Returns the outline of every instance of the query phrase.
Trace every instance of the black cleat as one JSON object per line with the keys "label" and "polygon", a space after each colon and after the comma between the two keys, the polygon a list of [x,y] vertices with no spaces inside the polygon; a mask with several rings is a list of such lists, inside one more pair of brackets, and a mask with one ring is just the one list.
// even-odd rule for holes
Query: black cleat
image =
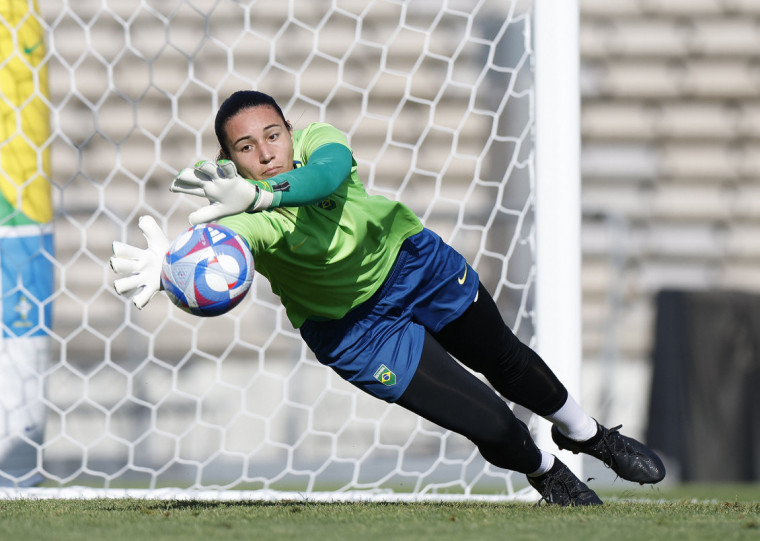
{"label": "black cleat", "polygon": [[560,449],[568,450],[576,454],[581,452],[597,458],[614,471],[620,478],[641,484],[648,483],[657,483],[665,477],[665,468],[661,460],[656,453],[643,444],[632,438],[619,434],[620,425],[611,429],[606,428],[597,422],[598,430],[597,434],[589,440],[582,442],[575,441],[561,434],[556,426],[552,426],[551,431],[552,438]]}
{"label": "black cleat", "polygon": [[564,506],[576,506],[603,505],[601,501],[595,492],[577,478],[564,463],[555,457],[554,465],[549,471],[538,477],[527,477],[529,482],[542,496],[541,500],[545,501],[549,504]]}

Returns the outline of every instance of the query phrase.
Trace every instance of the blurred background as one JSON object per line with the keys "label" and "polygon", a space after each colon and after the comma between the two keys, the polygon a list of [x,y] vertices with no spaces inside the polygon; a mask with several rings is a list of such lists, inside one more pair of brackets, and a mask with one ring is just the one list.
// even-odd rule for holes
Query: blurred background
{"label": "blurred background", "polygon": [[[308,466],[314,449],[348,449],[346,463],[364,452],[352,447],[363,432],[334,412],[358,414],[360,426],[377,422],[382,437],[370,429],[368,454],[395,461],[387,449],[408,447],[431,453],[439,467],[455,455],[474,471],[481,467],[466,444],[362,401],[310,359],[265,283],[255,282],[256,305],[218,322],[185,317],[159,297],[140,314],[113,294],[107,261],[113,239],[142,244],[135,218],[152,213],[170,233],[180,231],[194,202],[168,194],[167,183],[179,168],[216,152],[211,119],[221,99],[235,89],[256,87],[276,95],[296,127],[326,119],[347,132],[371,190],[401,199],[474,261],[517,334],[530,341],[533,332],[530,186],[530,62],[524,47],[531,11],[530,1],[477,3],[444,0],[293,2],[182,0],[114,2],[95,0],[39,0],[48,48],[53,135],[45,150],[51,152],[56,284],[53,302],[52,364],[42,372],[46,393],[45,476],[57,483],[108,482],[121,476],[153,486],[182,477],[202,486],[230,473],[258,483],[253,467],[266,461],[289,472],[278,480],[300,483],[299,456]],[[760,210],[760,3],[754,0],[579,0],[582,292],[582,403],[599,421],[645,441],[662,453],[669,471],[668,481],[760,481]],[[43,454],[36,441],[24,440],[20,447],[32,453],[32,471],[40,470]],[[588,461],[587,475],[614,484],[609,472]],[[317,432],[304,440],[304,426]],[[488,68],[489,46],[497,51]]]}
{"label": "blurred background", "polygon": [[760,480],[760,363],[758,359],[758,291],[760,287],[760,144],[760,4],[748,0],[626,1],[581,0],[580,37],[582,110],[583,319],[585,403],[612,424],[638,422],[637,432],[670,459],[671,473],[686,480]]}

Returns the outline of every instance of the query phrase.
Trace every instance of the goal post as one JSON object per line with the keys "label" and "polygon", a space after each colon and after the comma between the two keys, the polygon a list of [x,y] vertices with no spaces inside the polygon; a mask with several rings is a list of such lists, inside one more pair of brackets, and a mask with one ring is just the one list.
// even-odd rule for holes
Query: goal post
{"label": "goal post", "polygon": [[[271,498],[291,497],[424,499],[467,498],[530,499],[536,496],[523,477],[488,465],[469,441],[356,390],[314,359],[263,277],[256,276],[249,296],[229,314],[199,319],[179,311],[162,293],[140,312],[114,292],[108,261],[113,240],[143,245],[136,218],[152,214],[171,239],[184,229],[197,200],[167,192],[169,183],[180,168],[217,153],[212,124],[218,105],[234,90],[253,87],[275,96],[296,130],[318,120],[331,123],[346,133],[367,191],[403,201],[429,226],[469,258],[515,333],[545,356],[573,391],[578,382],[579,289],[577,238],[577,80],[577,43],[572,43],[577,2],[541,0],[354,0],[265,2],[261,0],[76,0],[39,0],[39,21],[46,32],[44,66],[48,70],[51,135],[39,150],[51,153],[50,185],[55,209],[55,289],[44,304],[53,308],[52,324],[41,323],[52,344],[51,362],[36,371],[46,418],[43,440],[33,441],[21,434],[0,434],[0,439],[22,438],[35,457],[24,478],[43,477],[41,488],[24,488],[18,475],[0,471],[0,494],[118,495]],[[540,424],[525,411],[517,412],[540,437]],[[564,29],[560,13],[571,18]]]}
{"label": "goal post", "polygon": [[[535,82],[536,250],[536,351],[542,356],[575,398],[581,401],[581,256],[580,227],[581,223],[580,182],[580,96],[578,35],[579,23],[579,8],[577,0],[535,0],[534,13]],[[536,440],[542,448],[551,449],[582,479],[582,461],[580,455],[559,451],[551,441],[548,421],[537,419]]]}

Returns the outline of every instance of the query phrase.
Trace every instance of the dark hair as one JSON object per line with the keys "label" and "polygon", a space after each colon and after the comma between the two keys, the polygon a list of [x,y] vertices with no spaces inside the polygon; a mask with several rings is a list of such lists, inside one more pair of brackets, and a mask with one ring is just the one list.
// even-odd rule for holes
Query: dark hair
{"label": "dark hair", "polygon": [[277,112],[285,124],[290,130],[290,126],[277,102],[269,95],[262,92],[251,90],[241,90],[233,93],[222,103],[216,115],[215,122],[215,133],[220,146],[219,159],[225,158],[229,159],[230,153],[226,143],[226,138],[225,127],[228,120],[242,110],[262,106],[270,106]]}

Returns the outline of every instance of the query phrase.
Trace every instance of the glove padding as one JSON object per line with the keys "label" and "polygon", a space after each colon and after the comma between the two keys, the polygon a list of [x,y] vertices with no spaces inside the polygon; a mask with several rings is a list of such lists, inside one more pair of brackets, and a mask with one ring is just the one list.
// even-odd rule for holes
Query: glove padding
{"label": "glove padding", "polygon": [[142,309],[161,288],[161,270],[164,257],[170,247],[170,243],[152,216],[141,216],[138,221],[138,226],[147,240],[147,248],[143,249],[117,241],[113,242],[112,247],[113,255],[110,259],[110,265],[115,273],[128,275],[114,280],[114,288],[119,295],[130,297],[133,303],[138,309]]}
{"label": "glove padding", "polygon": [[235,164],[229,160],[221,160],[217,161],[203,160],[190,167],[182,169],[171,183],[170,191],[207,198],[210,204],[191,213],[188,218],[191,225],[211,222],[223,217],[246,212],[257,212],[271,208],[274,197],[270,187],[268,191],[265,183],[246,180],[238,174]]}

